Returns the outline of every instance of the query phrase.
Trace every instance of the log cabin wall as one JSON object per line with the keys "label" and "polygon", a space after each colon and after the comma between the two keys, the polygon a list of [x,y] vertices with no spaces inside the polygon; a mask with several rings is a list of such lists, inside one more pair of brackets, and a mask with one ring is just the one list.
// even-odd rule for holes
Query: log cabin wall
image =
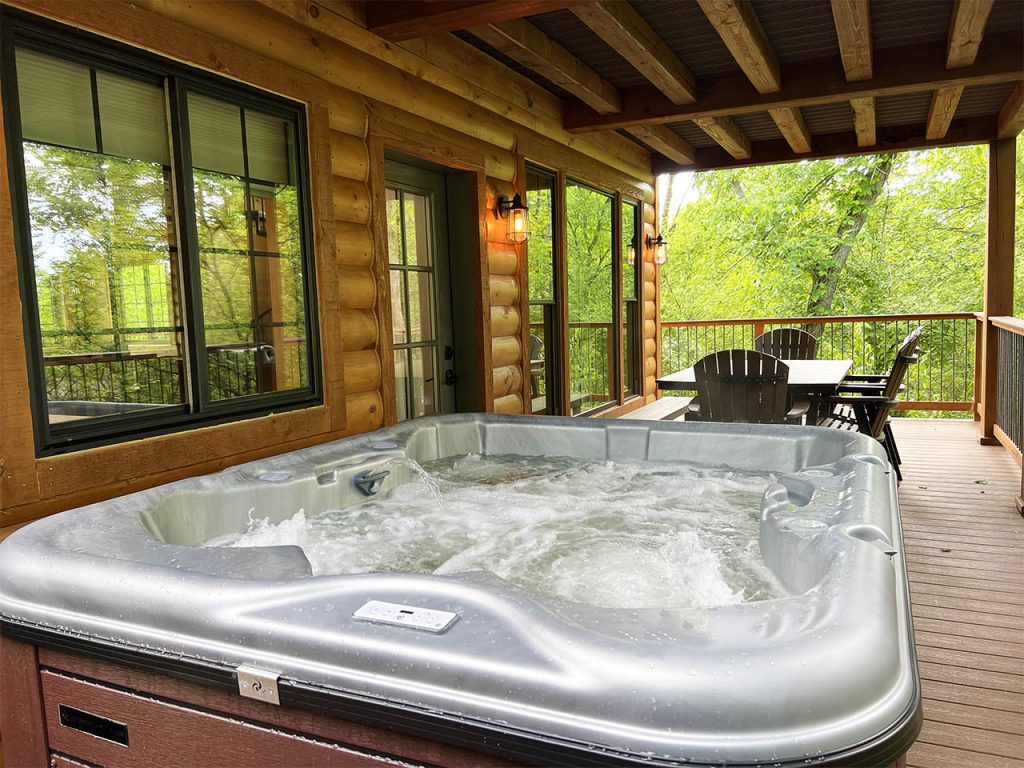
{"label": "log cabin wall", "polygon": [[[498,195],[510,195],[521,183],[523,162],[535,162],[642,203],[643,237],[657,229],[651,159],[647,150],[614,132],[572,136],[562,126],[563,102],[451,35],[391,44],[364,29],[357,5],[280,0],[225,2],[146,0],[127,2],[4,0],[6,4],[303,101],[308,105],[324,406],[43,458],[35,457],[19,294],[13,279],[0,284],[0,319],[10,331],[0,337],[0,529],[53,512],[265,456],[377,428],[395,419],[388,269],[382,200],[383,149],[393,149],[470,173],[480,223],[476,307],[479,312],[476,384],[480,410],[522,414],[528,401],[525,247],[509,245],[493,210]],[[650,250],[641,248],[643,395],[603,416],[627,411],[656,398],[657,348],[656,271]],[[16,274],[6,166],[0,172],[0,265],[7,275]]]}

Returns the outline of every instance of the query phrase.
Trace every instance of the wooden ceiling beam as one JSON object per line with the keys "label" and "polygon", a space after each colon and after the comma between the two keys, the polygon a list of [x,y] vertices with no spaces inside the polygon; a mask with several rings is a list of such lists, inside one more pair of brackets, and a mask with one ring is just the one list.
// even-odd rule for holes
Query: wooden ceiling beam
{"label": "wooden ceiling beam", "polygon": [[871,79],[873,70],[872,63],[872,45],[869,0],[831,0],[833,19],[836,30],[840,51],[847,81],[857,81]]}
{"label": "wooden ceiling beam", "polygon": [[[946,67],[951,69],[969,66],[975,62],[984,33],[984,29],[995,0],[955,0],[948,37]],[[947,131],[955,114],[964,90],[964,86],[950,86],[937,89],[933,94],[927,121],[927,138],[932,139],[940,139]]]}
{"label": "wooden ceiling beam", "polygon": [[850,103],[853,113],[854,128],[858,147],[862,148],[875,146],[877,138],[876,131],[875,97],[861,97],[852,99]]}
{"label": "wooden ceiling beam", "polygon": [[527,21],[514,20],[478,27],[471,27],[467,31],[494,48],[537,73],[575,96],[599,113],[606,114],[618,112],[623,106],[619,90],[600,76],[566,49]]}
{"label": "wooden ceiling beam", "polygon": [[1009,138],[1014,137],[1024,131],[1024,82],[1020,82],[1015,88],[999,113],[997,127],[997,138]]}
{"label": "wooden ceiling beam", "polygon": [[790,107],[775,109],[770,109],[769,113],[773,120],[793,151],[798,154],[806,153],[811,151],[812,140],[810,132],[799,109]]}
{"label": "wooden ceiling beam", "polygon": [[[604,114],[613,113],[621,109],[621,97],[618,90],[563,47],[527,21],[513,20],[468,29],[471,34],[549,80],[586,103],[594,110]],[[692,163],[695,156],[693,146],[664,126],[637,126],[626,130],[652,150],[681,165]]]}
{"label": "wooden ceiling beam", "polygon": [[781,87],[781,76],[779,64],[768,42],[762,27],[749,0],[697,0],[698,4],[737,62],[760,94],[778,92]]}
{"label": "wooden ceiling beam", "polygon": [[580,0],[368,0],[365,5],[367,29],[390,41],[398,41],[441,34],[463,29],[566,9]]}
{"label": "wooden ceiling beam", "polygon": [[975,144],[990,141],[995,134],[996,122],[994,116],[955,120],[945,137],[939,140],[927,140],[923,134],[923,126],[919,124],[907,126],[878,126],[878,145],[867,147],[858,146],[856,135],[850,131],[826,134],[816,134],[814,149],[806,156],[796,156],[783,139],[753,142],[749,158],[738,160],[717,146],[696,148],[696,159],[693,165],[681,166],[659,159],[653,164],[655,174],[743,167],[783,163],[801,159],[817,159],[909,150],[931,147]]}
{"label": "wooden ceiling beam", "polygon": [[[749,0],[698,0],[699,5],[757,91],[762,94],[778,92],[781,87],[781,73],[779,65]],[[777,127],[795,153],[805,153],[810,151],[811,137],[798,107],[782,107],[768,110]]]}
{"label": "wooden ceiling beam", "polygon": [[665,126],[633,126],[625,130],[647,146],[663,155],[670,160],[682,166],[691,165],[695,159],[695,149],[691,144]]}
{"label": "wooden ceiling beam", "polygon": [[903,46],[874,52],[874,78],[848,83],[838,57],[806,62],[797,67],[783,69],[783,86],[777,93],[757,94],[743,77],[731,76],[701,80],[701,97],[693,105],[676,105],[652,88],[633,89],[623,93],[623,111],[617,114],[601,115],[582,104],[569,104],[564,127],[575,133],[641,124],[662,124],[706,117],[719,117],[760,112],[778,108],[831,104],[857,98],[890,96],[921,92],[952,85],[984,85],[1019,81],[1024,65],[1024,53],[1015,34],[993,36],[972,65],[952,70],[945,68],[945,52],[928,43]]}
{"label": "wooden ceiling beam", "polygon": [[579,19],[635,68],[671,101],[676,104],[692,104],[697,98],[696,79],[644,19],[627,2],[610,2],[604,1],[575,5],[570,9]]}
{"label": "wooden ceiling beam", "polygon": [[947,68],[956,68],[972,65],[976,59],[988,19],[994,4],[994,0],[956,0],[953,11],[947,45]]}
{"label": "wooden ceiling beam", "polygon": [[751,142],[734,121],[727,117],[718,118],[698,118],[693,121],[697,126],[713,139],[727,152],[734,158],[741,160],[749,158],[751,154]]}

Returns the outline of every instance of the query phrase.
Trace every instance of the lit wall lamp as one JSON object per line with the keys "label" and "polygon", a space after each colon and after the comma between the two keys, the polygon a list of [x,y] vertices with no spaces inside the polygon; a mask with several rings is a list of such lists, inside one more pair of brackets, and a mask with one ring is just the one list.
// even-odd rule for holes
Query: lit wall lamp
{"label": "lit wall lamp", "polygon": [[656,264],[661,265],[667,261],[667,252],[666,250],[667,242],[660,232],[656,239],[647,234],[646,243],[647,247],[655,252],[653,259]]}
{"label": "lit wall lamp", "polygon": [[496,211],[499,217],[507,220],[508,226],[506,236],[507,241],[514,244],[524,244],[529,238],[528,207],[523,203],[520,193],[516,193],[511,200],[507,197],[503,196],[498,197]]}

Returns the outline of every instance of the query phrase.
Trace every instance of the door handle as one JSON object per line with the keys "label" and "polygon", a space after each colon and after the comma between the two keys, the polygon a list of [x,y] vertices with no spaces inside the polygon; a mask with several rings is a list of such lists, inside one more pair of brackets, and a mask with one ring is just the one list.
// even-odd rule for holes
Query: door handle
{"label": "door handle", "polygon": [[457,376],[452,369],[447,369],[445,372],[445,378],[444,383],[449,386],[454,385],[457,380]]}

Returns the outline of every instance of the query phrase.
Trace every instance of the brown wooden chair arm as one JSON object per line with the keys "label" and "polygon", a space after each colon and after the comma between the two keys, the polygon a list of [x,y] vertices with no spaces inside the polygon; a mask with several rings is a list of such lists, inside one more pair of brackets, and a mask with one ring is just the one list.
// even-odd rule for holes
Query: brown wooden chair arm
{"label": "brown wooden chair arm", "polygon": [[844,379],[844,383],[849,381],[858,382],[862,381],[867,382],[885,382],[888,378],[888,374],[848,374]]}
{"label": "brown wooden chair arm", "polygon": [[786,414],[786,419],[797,419],[801,418],[807,414],[810,408],[811,404],[810,400],[806,399],[796,399]]}
{"label": "brown wooden chair arm", "polygon": [[[839,392],[848,392],[869,394],[882,392],[885,388],[886,384],[882,383],[871,383],[853,384],[843,383],[839,388]],[[906,391],[906,385],[901,385],[898,391],[901,393]]]}

